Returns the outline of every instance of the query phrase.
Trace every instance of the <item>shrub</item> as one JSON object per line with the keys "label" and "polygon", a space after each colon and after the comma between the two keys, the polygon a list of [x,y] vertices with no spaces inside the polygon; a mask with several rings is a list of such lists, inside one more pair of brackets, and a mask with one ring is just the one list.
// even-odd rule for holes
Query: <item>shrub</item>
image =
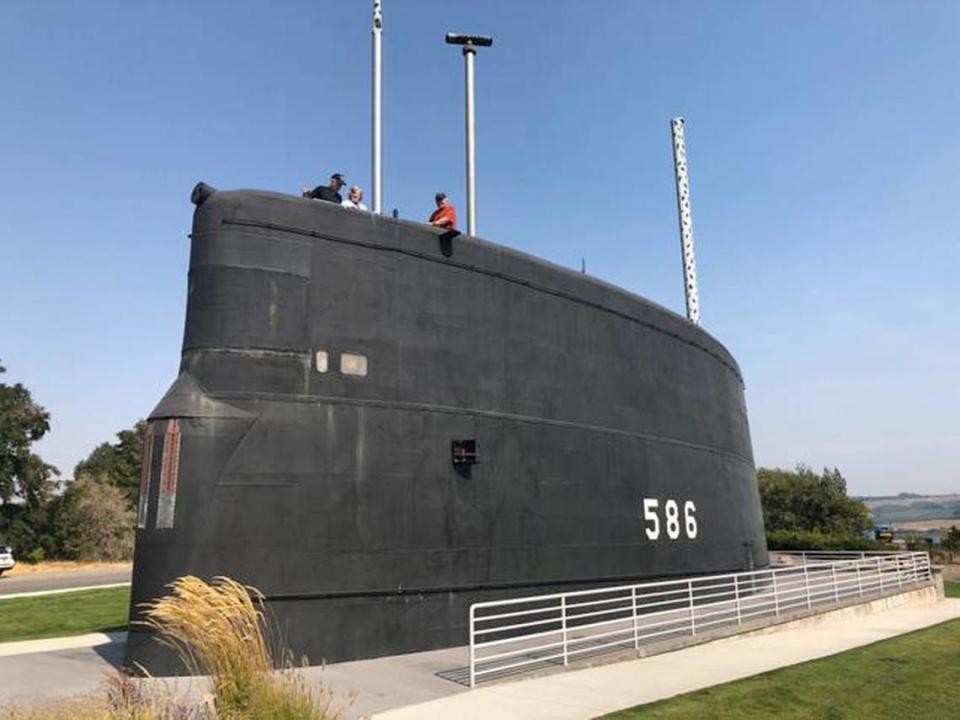
{"label": "shrub", "polygon": [[127,560],[132,557],[135,537],[135,515],[129,508],[124,492],[113,484],[83,474],[70,484],[62,497],[58,498],[52,510],[52,525],[57,538],[60,556],[66,559],[86,561],[97,560],[114,561]]}
{"label": "shrub", "polygon": [[18,561],[29,562],[39,562],[46,558],[56,555],[57,549],[56,539],[51,531],[49,505],[29,506],[23,503],[10,503],[0,506],[0,543],[11,546]]}
{"label": "shrub", "polygon": [[23,556],[22,561],[28,564],[37,564],[42,562],[46,559],[46,555],[43,549],[39,547],[35,547]]}
{"label": "shrub", "polygon": [[[288,652],[279,647],[271,648],[264,634],[263,595],[226,577],[215,578],[211,585],[191,575],[172,582],[170,594],[143,606],[145,619],[141,624],[154,631],[161,642],[174,650],[192,675],[209,675],[213,686],[213,708],[217,717],[226,720],[249,718],[268,718],[282,720],[331,720],[341,715],[332,709],[332,694],[327,690],[312,690],[292,670]],[[280,667],[278,674],[270,671],[275,667]]]}
{"label": "shrub", "polygon": [[789,530],[773,530],[767,532],[767,542],[769,550],[879,550],[892,549],[894,546],[869,540],[860,535],[827,534],[817,531]]}
{"label": "shrub", "polygon": [[821,474],[817,474],[805,466],[799,464],[794,471],[760,468],[757,473],[766,531],[805,531],[822,533],[826,535],[853,537],[872,527],[869,511],[864,503],[847,495],[846,481],[837,469],[829,470],[825,468]]}

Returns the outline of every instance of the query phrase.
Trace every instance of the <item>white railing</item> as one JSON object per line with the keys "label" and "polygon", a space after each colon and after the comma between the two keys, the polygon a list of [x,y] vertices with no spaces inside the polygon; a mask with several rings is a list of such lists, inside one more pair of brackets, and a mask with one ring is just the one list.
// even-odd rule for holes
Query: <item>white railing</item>
{"label": "white railing", "polygon": [[570,661],[617,649],[630,648],[639,651],[642,644],[674,637],[691,636],[725,626],[730,627],[764,618],[775,618],[787,612],[835,604],[845,599],[877,595],[931,582],[929,556],[922,552],[870,554],[832,552],[829,561],[811,553],[782,553],[799,558],[799,564],[756,571],[697,577],[477,603],[470,607],[469,685],[473,688],[482,676],[502,675],[537,666],[568,665]]}

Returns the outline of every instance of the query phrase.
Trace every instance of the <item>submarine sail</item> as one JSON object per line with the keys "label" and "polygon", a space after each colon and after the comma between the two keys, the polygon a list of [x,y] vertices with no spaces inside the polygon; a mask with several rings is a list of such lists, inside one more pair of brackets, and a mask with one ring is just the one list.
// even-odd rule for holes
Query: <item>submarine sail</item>
{"label": "submarine sail", "polygon": [[[294,653],[315,662],[357,659],[465,644],[471,602],[680,575],[752,569],[768,563],[741,373],[732,355],[704,330],[671,311],[604,282],[490,242],[440,233],[435,228],[296,197],[257,191],[216,191],[202,184],[196,189],[185,328],[179,376],[149,417],[134,568],[131,620],[139,620],[138,604],[162,595],[166,584],[182,575],[226,575],[259,589]],[[126,660],[158,675],[180,671],[176,662],[146,631],[132,625]]]}

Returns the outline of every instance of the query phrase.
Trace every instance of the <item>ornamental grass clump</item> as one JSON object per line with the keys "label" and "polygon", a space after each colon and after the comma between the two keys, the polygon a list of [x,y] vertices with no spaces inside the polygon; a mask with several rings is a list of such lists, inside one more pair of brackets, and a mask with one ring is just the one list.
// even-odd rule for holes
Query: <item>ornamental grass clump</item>
{"label": "ornamental grass clump", "polygon": [[159,641],[174,650],[191,674],[210,676],[212,687],[211,705],[216,717],[226,720],[267,719],[330,720],[341,716],[332,709],[332,694],[328,689],[313,690],[293,671],[288,652],[279,647],[272,648],[264,633],[263,594],[226,577],[216,577],[211,584],[192,575],[177,579],[170,586],[171,594],[143,605],[144,619],[141,624],[155,632]]}

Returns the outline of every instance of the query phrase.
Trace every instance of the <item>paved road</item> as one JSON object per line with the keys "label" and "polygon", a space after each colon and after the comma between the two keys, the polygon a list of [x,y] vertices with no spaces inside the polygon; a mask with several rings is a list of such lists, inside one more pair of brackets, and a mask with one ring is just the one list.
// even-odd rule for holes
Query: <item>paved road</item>
{"label": "paved road", "polygon": [[50,572],[0,577],[0,597],[5,595],[41,591],[56,590],[117,583],[130,582],[131,578],[131,570],[127,568],[119,569],[87,570],[56,572]]}

